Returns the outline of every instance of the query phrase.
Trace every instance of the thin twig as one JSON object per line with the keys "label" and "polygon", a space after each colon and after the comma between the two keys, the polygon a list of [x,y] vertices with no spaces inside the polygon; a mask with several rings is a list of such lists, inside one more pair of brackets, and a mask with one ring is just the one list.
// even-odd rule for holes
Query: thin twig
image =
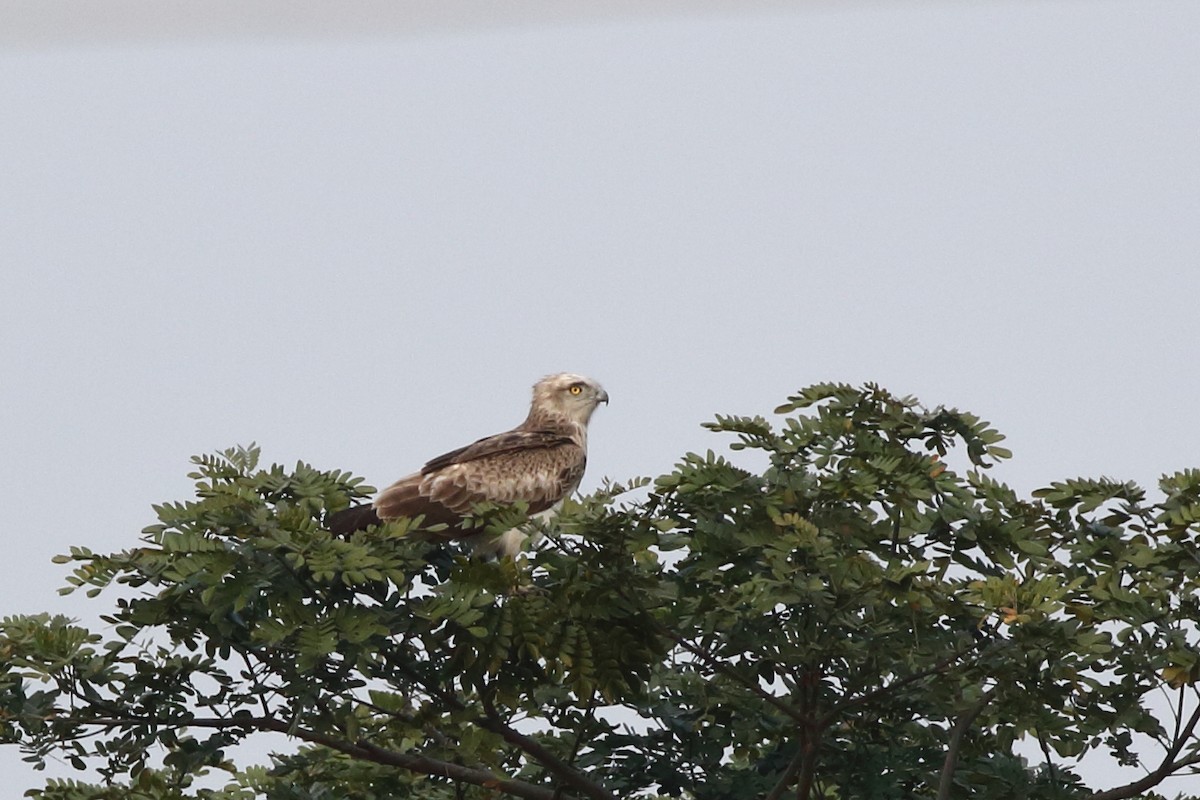
{"label": "thin twig", "polygon": [[1172,742],[1178,741],[1180,732],[1180,727],[1182,724],[1185,699],[1185,685],[1180,685],[1178,692],[1178,696],[1175,711],[1175,727],[1173,735]]}

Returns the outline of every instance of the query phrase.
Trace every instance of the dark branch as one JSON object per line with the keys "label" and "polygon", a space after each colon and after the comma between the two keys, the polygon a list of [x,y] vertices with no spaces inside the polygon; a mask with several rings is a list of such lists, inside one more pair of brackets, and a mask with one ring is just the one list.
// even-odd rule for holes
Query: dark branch
{"label": "dark branch", "polygon": [[[488,731],[499,734],[507,742],[515,746],[542,765],[566,784],[595,800],[617,800],[608,791],[559,758],[535,740],[508,726],[487,699],[482,697],[485,716],[475,720],[476,724]],[[467,705],[451,692],[424,677],[417,671],[402,663],[397,663],[390,653],[384,656],[389,663],[401,670],[447,707],[459,711],[469,710]]]}
{"label": "dark branch", "polygon": [[484,697],[483,702],[486,716],[477,722],[480,726],[503,737],[507,742],[515,746],[544,766],[563,781],[594,800],[616,800],[616,798],[570,765],[560,759],[537,741],[519,732],[505,723],[490,701]]}
{"label": "dark branch", "polygon": [[819,727],[823,728],[831,724],[840,715],[848,710],[873,701],[882,696],[893,693],[909,685],[945,672],[957,662],[979,647],[980,642],[976,641],[964,648],[958,650],[926,669],[895,680],[866,693],[847,699],[836,705],[820,720]]}
{"label": "dark branch", "polygon": [[[283,733],[313,744],[319,745],[362,760],[484,787],[527,800],[554,800],[560,796],[555,790],[500,776],[485,770],[468,767],[423,756],[399,752],[379,747],[364,739],[353,742],[292,726],[289,722],[271,717],[254,717],[242,715],[235,718],[193,718],[188,720],[185,726],[226,730],[231,729]],[[81,724],[108,727],[122,727],[138,725],[184,726],[176,721],[134,717],[112,717],[81,720]]]}
{"label": "dark branch", "polygon": [[804,746],[799,746],[794,756],[785,769],[779,780],[763,800],[780,800],[788,789],[795,781],[804,762],[806,751]]}
{"label": "dark branch", "polygon": [[938,786],[937,800],[948,800],[953,787],[953,778],[964,738],[974,722],[995,696],[996,691],[994,687],[983,694],[976,703],[969,708],[956,722],[949,739]]}
{"label": "dark branch", "polygon": [[1200,753],[1179,760],[1179,754],[1184,746],[1192,737],[1197,724],[1200,720],[1200,705],[1199,703],[1181,732],[1177,734],[1159,766],[1141,779],[1122,786],[1090,795],[1086,800],[1124,800],[1144,793],[1182,768],[1200,763]]}
{"label": "dark branch", "polygon": [[663,627],[659,626],[667,636],[683,648],[697,657],[709,668],[741,685],[772,706],[796,722],[803,724],[809,722],[803,713],[780,698],[762,689],[757,680],[745,677],[741,673],[701,646],[693,644],[680,635]]}

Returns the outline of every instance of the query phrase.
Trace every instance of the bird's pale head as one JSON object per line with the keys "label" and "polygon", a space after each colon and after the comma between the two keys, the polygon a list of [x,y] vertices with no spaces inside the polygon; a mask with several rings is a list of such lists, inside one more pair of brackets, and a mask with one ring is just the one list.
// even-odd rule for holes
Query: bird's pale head
{"label": "bird's pale head", "polygon": [[530,419],[552,417],[564,418],[579,425],[586,425],[599,402],[608,404],[609,398],[607,393],[596,381],[581,375],[570,373],[560,373],[545,377],[534,385]]}

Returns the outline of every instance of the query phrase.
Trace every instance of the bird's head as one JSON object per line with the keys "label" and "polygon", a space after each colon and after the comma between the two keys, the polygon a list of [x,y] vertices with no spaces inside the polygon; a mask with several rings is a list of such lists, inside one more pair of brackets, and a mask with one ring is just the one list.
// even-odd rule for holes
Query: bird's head
{"label": "bird's head", "polygon": [[608,403],[609,399],[607,392],[595,381],[587,377],[571,373],[560,373],[545,377],[534,385],[530,419],[545,416],[564,417],[570,421],[585,426],[599,403]]}

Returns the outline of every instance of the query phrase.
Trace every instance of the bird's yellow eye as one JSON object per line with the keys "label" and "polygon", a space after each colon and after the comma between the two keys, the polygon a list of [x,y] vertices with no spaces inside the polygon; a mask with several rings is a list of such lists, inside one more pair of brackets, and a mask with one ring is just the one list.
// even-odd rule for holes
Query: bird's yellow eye
{"label": "bird's yellow eye", "polygon": [[578,395],[582,393],[583,389],[582,385],[577,383],[570,386],[568,390],[570,394],[574,395]]}

